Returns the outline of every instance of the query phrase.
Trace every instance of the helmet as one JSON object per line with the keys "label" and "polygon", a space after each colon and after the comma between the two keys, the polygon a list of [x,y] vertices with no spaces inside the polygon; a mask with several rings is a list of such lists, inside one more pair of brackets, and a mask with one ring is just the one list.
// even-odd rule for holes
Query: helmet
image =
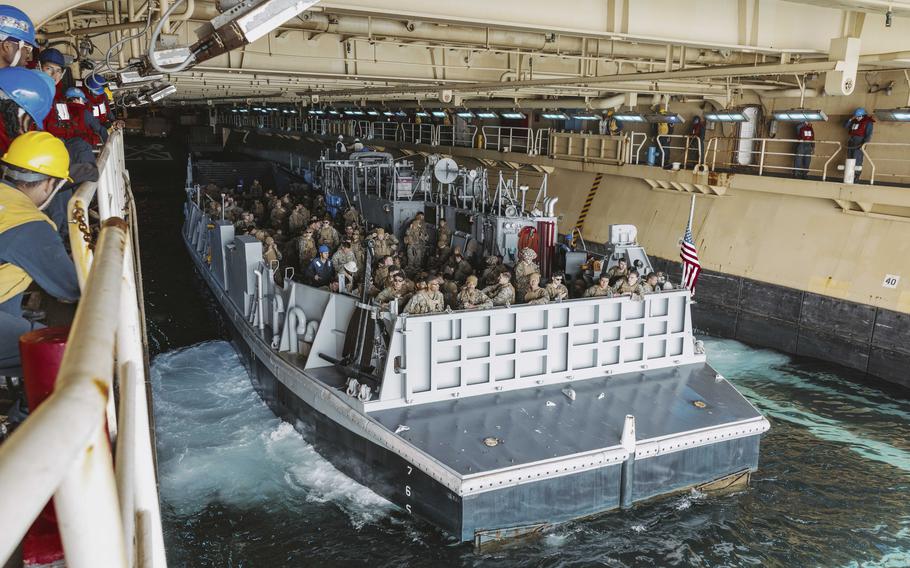
{"label": "helmet", "polygon": [[857,117],[862,117],[866,115],[867,113],[866,109],[862,107],[855,109],[854,116]]}
{"label": "helmet", "polygon": [[355,142],[360,142],[360,139],[359,138],[355,138]]}
{"label": "helmet", "polygon": [[343,135],[339,135],[338,138],[339,141],[343,141],[344,138]]}
{"label": "helmet", "polygon": [[328,246],[323,244],[318,247],[318,251],[320,254],[325,253],[329,253],[330,251],[329,247]]}
{"label": "helmet", "polygon": [[11,40],[22,41],[34,47],[38,47],[35,36],[35,28],[29,17],[22,10],[10,5],[0,5],[0,37],[4,40]]}
{"label": "helmet", "polygon": [[39,56],[39,63],[50,63],[58,65],[62,68],[66,68],[66,61],[64,55],[58,50],[54,48],[48,48],[50,49],[43,50]]}
{"label": "helmet", "polygon": [[357,265],[355,261],[350,261],[343,265],[344,270],[351,274],[352,274],[356,273],[358,269]]}
{"label": "helmet", "polygon": [[100,75],[93,73],[83,79],[84,86],[94,95],[99,95],[103,93],[107,81]]}
{"label": "helmet", "polygon": [[31,116],[39,129],[43,129],[43,121],[51,109],[56,90],[55,82],[46,74],[36,70],[27,69],[22,67],[10,67],[0,69],[0,90],[10,99]]}
{"label": "helmet", "polygon": [[76,87],[69,87],[65,92],[65,97],[68,99],[77,98],[85,100],[87,98],[85,93],[80,89]]}
{"label": "helmet", "polygon": [[1,159],[4,163],[33,172],[56,178],[72,181],[69,175],[70,160],[68,151],[61,140],[46,132],[39,132],[33,131],[21,135],[14,139]]}

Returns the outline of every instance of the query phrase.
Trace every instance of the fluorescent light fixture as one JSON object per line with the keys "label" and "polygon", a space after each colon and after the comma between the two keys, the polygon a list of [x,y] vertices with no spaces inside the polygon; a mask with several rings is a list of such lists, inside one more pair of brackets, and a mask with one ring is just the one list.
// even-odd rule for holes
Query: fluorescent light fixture
{"label": "fluorescent light fixture", "polygon": [[613,118],[621,122],[629,122],[642,123],[647,122],[645,118],[642,114],[631,111],[625,112],[618,112],[613,115]]}
{"label": "fluorescent light fixture", "polygon": [[420,117],[428,117],[430,116],[429,113],[428,113],[424,111],[416,111],[415,114],[415,116]]}
{"label": "fluorescent light fixture", "polygon": [[496,113],[492,111],[480,111],[476,113],[476,116],[483,119],[494,119],[498,117],[497,113]]}
{"label": "fluorescent light fixture", "polygon": [[339,115],[339,111],[332,109],[327,112],[332,115]]}
{"label": "fluorescent light fixture", "polygon": [[437,111],[439,110],[435,111],[430,112],[434,117],[439,118],[444,118],[448,115],[443,111]]}
{"label": "fluorescent light fixture", "polygon": [[566,120],[570,117],[564,113],[558,112],[546,112],[541,114],[542,118],[552,120]]}
{"label": "fluorescent light fixture", "polygon": [[600,120],[600,117],[592,114],[576,114],[578,115],[573,115],[572,118],[576,120]]}
{"label": "fluorescent light fixture", "polygon": [[672,124],[684,122],[681,116],[677,114],[673,113],[668,113],[664,114],[658,113],[653,113],[645,116],[646,121],[650,123],[668,123]]}
{"label": "fluorescent light fixture", "polygon": [[360,110],[354,109],[348,109],[344,111],[344,114],[351,116],[363,116],[364,112]]}
{"label": "fluorescent light fixture", "polygon": [[903,107],[905,108],[885,109],[876,109],[874,112],[875,117],[882,121],[893,122],[910,122],[910,107]]}
{"label": "fluorescent light fixture", "polygon": [[390,111],[384,111],[382,114],[385,116],[390,117],[395,116],[395,113]]}
{"label": "fluorescent light fixture", "polygon": [[366,114],[372,116],[379,116],[380,113],[378,111],[372,110],[368,110]]}
{"label": "fluorescent light fixture", "polygon": [[394,114],[399,117],[407,117],[407,113],[401,110],[398,111]]}
{"label": "fluorescent light fixture", "polygon": [[500,116],[505,119],[511,119],[516,120],[525,119],[526,115],[523,113],[515,111],[511,111],[507,112],[503,112]]}
{"label": "fluorescent light fixture", "polygon": [[471,111],[459,111],[455,113],[458,117],[467,119],[470,118],[475,118],[475,113]]}
{"label": "fluorescent light fixture", "polygon": [[736,110],[722,110],[715,112],[705,114],[705,119],[710,121],[719,122],[747,122],[748,119],[743,112]]}
{"label": "fluorescent light fixture", "polygon": [[160,88],[154,90],[149,93],[148,97],[151,102],[156,102],[162,99],[173,94],[177,91],[176,86],[168,84]]}
{"label": "fluorescent light fixture", "polygon": [[826,114],[820,110],[796,109],[792,109],[790,110],[773,112],[774,120],[781,122],[823,121],[827,120]]}
{"label": "fluorescent light fixture", "polygon": [[320,116],[325,114],[325,111],[317,109],[311,109],[310,111],[309,109],[309,114],[318,115]]}

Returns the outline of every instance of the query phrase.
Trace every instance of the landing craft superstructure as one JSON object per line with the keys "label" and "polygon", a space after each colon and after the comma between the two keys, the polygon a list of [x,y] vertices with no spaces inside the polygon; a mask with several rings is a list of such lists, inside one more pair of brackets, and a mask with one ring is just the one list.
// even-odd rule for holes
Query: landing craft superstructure
{"label": "landing craft superstructure", "polygon": [[[758,466],[760,435],[770,427],[766,419],[706,362],[704,351],[692,333],[690,292],[678,288],[637,298],[628,296],[576,299],[540,305],[519,305],[414,316],[365,305],[361,298],[308,286],[286,278],[277,285],[273,268],[263,263],[261,242],[248,235],[236,235],[230,222],[209,219],[189,190],[183,236],[197,268],[216,297],[261,394],[282,415],[312,425],[315,446],[343,472],[411,513],[435,524],[460,539],[481,544],[612,509],[691,487],[746,479]],[[448,216],[452,207],[482,216],[488,204],[445,203],[445,190],[427,200],[406,200]],[[537,224],[548,215],[499,207],[479,224],[484,225],[501,216]],[[369,218],[368,200],[405,201],[362,191],[355,200],[348,188],[348,198]],[[467,242],[477,233],[464,231]],[[334,187],[323,177],[327,193]]]}

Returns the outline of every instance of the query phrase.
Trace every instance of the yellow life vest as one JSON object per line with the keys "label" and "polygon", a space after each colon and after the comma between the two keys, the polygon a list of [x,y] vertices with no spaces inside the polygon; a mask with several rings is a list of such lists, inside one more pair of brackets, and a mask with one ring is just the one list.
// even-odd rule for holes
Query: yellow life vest
{"label": "yellow life vest", "polygon": [[[24,224],[35,221],[46,221],[56,230],[56,226],[51,219],[37,208],[28,196],[17,189],[4,183],[0,182],[0,234]],[[0,268],[0,303],[4,303],[25,290],[33,280],[24,269],[11,263],[1,263]]]}

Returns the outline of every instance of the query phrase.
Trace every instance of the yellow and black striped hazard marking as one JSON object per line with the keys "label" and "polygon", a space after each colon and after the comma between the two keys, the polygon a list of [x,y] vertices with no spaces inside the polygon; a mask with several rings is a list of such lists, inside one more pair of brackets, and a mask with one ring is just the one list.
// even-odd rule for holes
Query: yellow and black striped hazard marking
{"label": "yellow and black striped hazard marking", "polygon": [[573,233],[573,246],[575,245],[579,234],[583,231],[584,225],[588,214],[603,177],[603,174],[599,173],[595,175],[595,177],[591,189],[590,189],[580,213],[575,227],[577,231]]}

